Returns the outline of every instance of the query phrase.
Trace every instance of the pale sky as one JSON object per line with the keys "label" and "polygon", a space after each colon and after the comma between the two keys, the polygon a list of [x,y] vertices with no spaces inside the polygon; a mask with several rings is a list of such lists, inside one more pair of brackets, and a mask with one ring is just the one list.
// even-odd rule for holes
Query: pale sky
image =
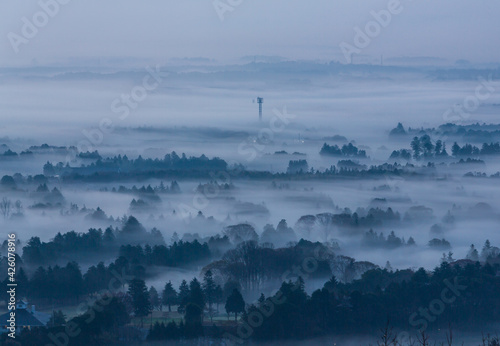
{"label": "pale sky", "polygon": [[[222,22],[214,7],[213,0],[154,0],[142,1],[120,0],[58,0],[67,3],[59,8],[52,17],[40,14],[42,3],[52,3],[57,0],[28,1],[4,0],[0,4],[0,66],[28,64],[35,58],[40,64],[66,63],[75,58],[135,58],[162,61],[174,57],[205,57],[226,61],[248,55],[277,55],[292,59],[345,60],[338,46],[343,42],[353,44],[356,27],[363,29],[373,18],[370,12],[384,10],[392,0],[355,1],[349,0],[216,0],[223,4],[233,3],[232,10],[224,13]],[[418,56],[437,57],[452,60],[465,59],[475,62],[500,62],[500,26],[498,18],[500,11],[500,0],[401,0],[400,9],[360,53],[373,56],[396,57]],[[33,23],[35,16],[40,26],[32,37],[22,36],[23,16]],[[23,43],[17,43],[18,53],[15,53],[11,42],[12,37],[22,38]]]}

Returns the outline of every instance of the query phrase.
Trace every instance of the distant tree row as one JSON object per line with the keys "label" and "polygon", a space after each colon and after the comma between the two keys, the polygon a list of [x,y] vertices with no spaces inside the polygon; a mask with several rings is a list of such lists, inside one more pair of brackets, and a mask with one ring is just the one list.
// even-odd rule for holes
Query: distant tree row
{"label": "distant tree row", "polygon": [[500,248],[493,246],[489,240],[486,240],[480,253],[478,251],[472,243],[467,254],[466,258],[473,261],[478,261],[480,260],[484,262],[491,261],[500,256]]}
{"label": "distant tree row", "polygon": [[210,159],[203,155],[199,157],[187,157],[184,153],[180,156],[173,152],[165,155],[163,159],[145,159],[140,156],[135,159],[130,159],[125,155],[100,159],[87,165],[82,165],[79,167],[72,167],[59,163],[54,165],[48,161],[43,167],[45,175],[73,175],[77,174],[84,175],[90,175],[100,172],[111,172],[115,173],[136,171],[135,172],[168,170],[185,171],[219,171],[226,170],[228,164],[218,157]]}
{"label": "distant tree row", "polygon": [[[59,232],[50,242],[42,242],[39,237],[32,237],[23,248],[23,260],[29,264],[43,264],[73,256],[77,254],[93,253],[98,254],[104,251],[111,255],[115,255],[119,246],[124,243],[149,243],[153,245],[165,243],[161,232],[154,228],[148,233],[135,217],[130,215],[122,225],[121,229],[109,227],[104,230],[92,228],[85,233],[78,233],[74,231],[67,232],[63,234]],[[104,213],[99,209],[92,214],[92,217],[97,218],[96,213]]]}
{"label": "distant tree row", "polygon": [[287,170],[287,174],[294,174],[307,173],[309,169],[308,164],[306,160],[290,160],[288,166]]}
{"label": "distant tree row", "polygon": [[320,155],[331,156],[353,157],[362,158],[366,158],[367,156],[365,150],[361,150],[356,147],[352,143],[346,144],[341,147],[337,145],[329,145],[325,142],[320,151]]}
{"label": "distant tree row", "polygon": [[406,239],[397,237],[393,230],[386,238],[382,232],[377,235],[371,228],[368,232],[366,232],[363,238],[363,242],[366,246],[375,247],[379,247],[383,248],[392,249],[398,248],[404,246],[416,246],[415,240],[411,237],[408,238],[408,242],[404,240]]}
{"label": "distant tree row", "polygon": [[420,137],[414,137],[410,145],[412,149],[413,153],[413,158],[417,160],[422,158],[443,157],[447,157],[448,153],[446,149],[446,144],[440,140],[437,140],[434,144],[429,135],[426,134]]}
{"label": "distant tree row", "polygon": [[357,229],[365,229],[392,223],[402,221],[399,212],[394,212],[390,207],[385,210],[378,208],[371,208],[367,210],[361,209],[353,213],[349,209],[339,213],[323,213],[315,215],[305,215],[299,218],[294,228],[299,234],[305,234],[310,235],[315,233],[325,237],[337,230],[345,230],[349,231]]}
{"label": "distant tree row", "polygon": [[483,155],[500,155],[500,142],[493,143],[487,144],[489,143],[483,143],[481,148],[479,148],[470,144],[464,144],[462,147],[455,142],[452,147],[452,154],[455,156],[465,156],[470,155],[474,156]]}
{"label": "distant tree row", "polygon": [[148,198],[150,196],[154,196],[159,193],[180,193],[181,191],[178,183],[175,180],[170,183],[170,186],[166,186],[162,180],[158,186],[153,187],[150,185],[146,186],[144,185],[139,188],[134,185],[130,188],[124,187],[126,186],[121,185],[117,188],[114,187],[110,189],[106,188],[101,189],[100,191],[106,192],[108,191],[120,193],[134,194],[140,196]]}
{"label": "distant tree row", "polygon": [[[446,143],[438,140],[434,143],[428,134],[426,134],[419,137],[414,137],[410,144],[411,146],[411,150],[406,149],[394,150],[389,159],[403,159],[408,161],[412,158],[416,160],[424,159],[450,157],[446,149]],[[500,142],[492,143],[483,143],[482,147],[480,148],[470,144],[465,144],[461,146],[455,141],[451,149],[452,155],[456,157],[463,156],[495,155],[500,155]]]}
{"label": "distant tree row", "polygon": [[122,245],[119,251],[119,255],[133,262],[149,266],[153,265],[175,267],[184,266],[211,258],[211,253],[207,243],[200,244],[197,239],[192,242],[182,242],[184,241],[174,242],[171,246],[159,245],[152,246],[148,245],[143,246],[139,245]]}
{"label": "distant tree row", "polygon": [[402,124],[398,123],[396,127],[390,131],[390,136],[394,137],[399,136],[413,136],[425,134],[439,136],[460,138],[465,141],[482,142],[491,142],[500,138],[500,125],[496,124],[481,124],[477,123],[473,124],[463,125],[453,123],[449,123],[441,125],[436,128],[412,128],[410,127],[406,130]]}

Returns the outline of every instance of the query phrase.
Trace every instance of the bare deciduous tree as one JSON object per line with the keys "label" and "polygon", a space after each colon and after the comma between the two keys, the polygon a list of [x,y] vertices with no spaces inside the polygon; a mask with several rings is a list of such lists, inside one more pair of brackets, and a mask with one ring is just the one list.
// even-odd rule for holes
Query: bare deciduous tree
{"label": "bare deciduous tree", "polygon": [[385,327],[380,330],[381,334],[380,339],[382,340],[378,342],[378,346],[387,346],[394,345],[394,346],[398,345],[397,336],[392,332],[392,328],[390,325],[390,321],[388,320]]}
{"label": "bare deciduous tree", "polygon": [[346,256],[340,255],[329,261],[330,267],[335,276],[339,277],[339,280],[345,283],[350,282],[354,279],[355,275],[355,267],[354,265],[355,261],[353,258]]}
{"label": "bare deciduous tree", "polygon": [[417,341],[418,341],[420,345],[424,346],[428,346],[430,345],[429,340],[429,336],[425,331],[421,331],[419,336],[418,334],[417,337]]}
{"label": "bare deciduous tree", "polygon": [[8,198],[4,197],[0,203],[0,211],[6,220],[10,215],[12,207],[12,202]]}
{"label": "bare deciduous tree", "polygon": [[19,200],[18,199],[15,203],[15,207],[16,211],[17,214],[21,214],[23,211],[23,209],[22,202]]}

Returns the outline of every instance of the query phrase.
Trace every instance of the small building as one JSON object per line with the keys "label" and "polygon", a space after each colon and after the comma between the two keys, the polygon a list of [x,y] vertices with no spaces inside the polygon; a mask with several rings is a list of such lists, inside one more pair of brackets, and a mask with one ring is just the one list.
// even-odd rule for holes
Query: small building
{"label": "small building", "polygon": [[[35,304],[28,308],[28,302],[22,300],[16,303],[15,316],[16,334],[20,333],[22,329],[26,328],[30,329],[32,328],[45,327],[50,319],[51,315],[46,313],[36,311]],[[10,319],[10,311],[0,316],[0,334],[10,332],[7,328],[11,324],[7,321]]]}

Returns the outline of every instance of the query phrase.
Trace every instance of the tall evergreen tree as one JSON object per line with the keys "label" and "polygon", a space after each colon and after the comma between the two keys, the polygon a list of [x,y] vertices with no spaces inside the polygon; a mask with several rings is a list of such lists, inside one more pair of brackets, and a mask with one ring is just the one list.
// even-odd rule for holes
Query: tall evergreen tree
{"label": "tall evergreen tree", "polygon": [[145,284],[144,280],[138,279],[137,278],[130,281],[128,290],[128,294],[131,295],[134,314],[137,318],[138,316],[141,320],[141,327],[143,323],[143,317],[147,316],[151,311],[151,305],[150,300],[149,293]]}
{"label": "tall evergreen tree", "polygon": [[180,285],[179,288],[178,299],[179,305],[179,309],[182,311],[184,311],[186,304],[186,300],[189,294],[189,287],[186,281],[187,280],[183,280]]}
{"label": "tall evergreen tree", "polygon": [[479,259],[479,255],[477,250],[474,245],[475,244],[472,244],[467,254],[466,258],[473,261],[478,261]]}
{"label": "tall evergreen tree", "polygon": [[233,291],[229,297],[227,298],[225,306],[226,311],[228,314],[233,313],[235,314],[235,321],[237,320],[237,316],[239,312],[240,313],[244,312],[245,308],[245,303],[243,298],[241,294],[237,289],[233,289]]}
{"label": "tall evergreen tree", "polygon": [[199,281],[195,278],[189,283],[189,293],[186,299],[185,310],[186,312],[184,317],[186,326],[185,326],[187,334],[194,337],[197,336],[202,335],[203,331],[202,327],[203,319],[203,315],[205,304],[205,296],[204,298],[202,287]]}
{"label": "tall evergreen tree", "polygon": [[486,240],[481,252],[481,257],[483,260],[487,260],[489,256],[490,258],[491,252],[491,248],[492,250],[491,244],[489,240]]}
{"label": "tall evergreen tree", "polygon": [[159,311],[161,310],[161,304],[162,302],[155,287],[151,286],[149,290],[149,294],[151,307],[153,310],[156,309]]}
{"label": "tall evergreen tree", "polygon": [[172,284],[170,280],[167,284],[166,282],[164,289],[162,293],[162,301],[163,305],[168,306],[169,312],[171,312],[171,306],[177,304],[178,302],[178,298],[177,293]]}
{"label": "tall evergreen tree", "polygon": [[213,313],[212,306],[216,299],[216,290],[217,286],[213,278],[213,274],[209,269],[205,274],[203,280],[202,288],[208,305],[210,318],[212,322],[213,320]]}
{"label": "tall evergreen tree", "polygon": [[414,137],[411,143],[411,146],[413,151],[413,155],[414,159],[418,160],[420,158],[422,150],[421,147],[420,139],[418,137]]}
{"label": "tall evergreen tree", "polygon": [[203,292],[202,287],[199,281],[195,278],[189,283],[189,293],[186,299],[186,313],[185,317],[186,323],[193,322],[202,322],[203,318],[203,312],[205,305],[205,298]]}
{"label": "tall evergreen tree", "polygon": [[221,286],[219,285],[217,285],[215,291],[215,297],[216,309],[218,313],[219,311],[219,304],[223,302],[223,290]]}

